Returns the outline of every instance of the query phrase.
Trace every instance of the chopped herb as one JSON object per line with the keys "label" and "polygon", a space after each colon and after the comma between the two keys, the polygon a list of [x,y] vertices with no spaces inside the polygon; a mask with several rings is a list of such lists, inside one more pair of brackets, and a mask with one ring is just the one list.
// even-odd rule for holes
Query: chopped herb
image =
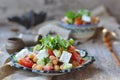
{"label": "chopped herb", "polygon": [[68,13],[67,11],[65,15],[67,18],[74,19],[76,14],[72,11],[68,11]]}
{"label": "chopped herb", "polygon": [[39,44],[37,44],[33,49],[33,51],[37,51],[41,50],[42,46]]}
{"label": "chopped herb", "polygon": [[50,62],[52,61],[47,57],[45,58],[44,59],[45,65]]}
{"label": "chopped herb", "polygon": [[77,12],[79,13],[76,13],[72,11],[70,11],[66,12],[65,16],[69,19],[66,19],[70,22],[74,22],[72,21],[77,17],[82,17],[84,15],[91,16],[91,12],[89,10],[83,9],[81,9]]}
{"label": "chopped herb", "polygon": [[91,12],[87,10],[83,9],[80,9],[78,12],[79,15],[83,16],[84,15],[91,16]]}
{"label": "chopped herb", "polygon": [[15,55],[12,56],[12,57],[14,61],[17,61],[17,59]]}
{"label": "chopped herb", "polygon": [[62,37],[58,36],[53,37],[49,35],[45,37],[44,37],[40,40],[42,48],[41,46],[40,49],[46,49],[50,48],[52,50],[56,49],[61,50],[59,49],[66,50],[68,46],[72,45],[74,42],[74,40],[72,39],[68,40],[64,40]]}

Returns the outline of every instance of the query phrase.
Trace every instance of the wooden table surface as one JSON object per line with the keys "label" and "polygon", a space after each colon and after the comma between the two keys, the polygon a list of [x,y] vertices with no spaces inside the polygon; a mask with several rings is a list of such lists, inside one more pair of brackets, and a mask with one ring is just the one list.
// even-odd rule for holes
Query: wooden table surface
{"label": "wooden table surface", "polygon": [[[86,50],[89,54],[90,55],[94,56],[95,58],[95,62],[91,65],[87,67],[86,68],[79,71],[73,72],[68,74],[57,76],[55,76],[51,79],[54,80],[120,80],[120,67],[117,66],[110,52],[105,46],[101,40],[95,40],[97,41],[93,43],[93,41],[89,41],[83,44],[77,45],[78,50],[79,49],[83,49]],[[9,26],[10,28],[1,26],[0,29],[0,37],[1,41],[0,39],[0,44],[4,44],[5,43],[7,38],[13,36],[17,36],[18,34],[19,33],[11,32],[10,29],[11,27]],[[113,44],[114,49],[119,57],[120,57],[120,42],[114,41]],[[16,79],[14,80],[18,80],[20,79]],[[119,31],[118,32],[119,34]]]}

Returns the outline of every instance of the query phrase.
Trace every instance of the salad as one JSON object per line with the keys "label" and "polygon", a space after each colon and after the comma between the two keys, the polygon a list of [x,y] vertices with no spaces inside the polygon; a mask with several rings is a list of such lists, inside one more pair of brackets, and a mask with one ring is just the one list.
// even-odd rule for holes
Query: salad
{"label": "salad", "polygon": [[84,25],[89,24],[97,24],[99,22],[99,18],[95,16],[91,16],[91,12],[87,10],[83,9],[81,9],[76,13],[72,11],[67,11],[64,18],[63,17],[61,21],[66,24],[74,24],[76,26]]}
{"label": "salad", "polygon": [[35,46],[29,49],[23,49],[14,56],[14,58],[17,62],[20,65],[28,68],[32,68],[32,70],[43,70],[47,71],[54,70],[58,71],[59,70],[66,70],[71,69],[78,66],[82,65],[85,61],[83,58],[84,55],[79,54],[81,53],[80,50],[77,49],[73,46],[71,45],[75,42],[74,41],[73,39],[66,40],[65,41],[62,37],[58,36],[53,37],[49,35],[45,37],[44,37],[40,40],[40,44],[38,44]]}

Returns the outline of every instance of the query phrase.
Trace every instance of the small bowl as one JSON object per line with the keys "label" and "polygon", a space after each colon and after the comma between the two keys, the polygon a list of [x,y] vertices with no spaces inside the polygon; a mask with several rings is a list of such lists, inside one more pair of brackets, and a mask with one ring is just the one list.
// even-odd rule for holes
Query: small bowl
{"label": "small bowl", "polygon": [[11,37],[13,38],[8,38],[6,45],[6,49],[9,54],[11,54],[19,51],[25,47],[23,40],[19,39],[21,38]]}
{"label": "small bowl", "polygon": [[61,27],[65,28],[66,29],[71,30],[71,37],[75,38],[76,39],[84,39],[82,40],[88,39],[93,36],[97,28],[97,25],[99,24],[89,24],[77,26],[72,24],[67,24],[61,21],[60,22]]}

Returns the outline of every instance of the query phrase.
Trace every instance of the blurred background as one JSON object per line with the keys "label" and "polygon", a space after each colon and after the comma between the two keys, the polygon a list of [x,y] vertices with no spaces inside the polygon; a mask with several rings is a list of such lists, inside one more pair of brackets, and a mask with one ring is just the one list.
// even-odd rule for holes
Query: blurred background
{"label": "blurred background", "polygon": [[[9,42],[8,38],[15,37],[19,37],[17,36],[21,33],[25,34],[26,33],[38,33],[38,30],[45,31],[45,33],[48,29],[50,31],[48,28],[44,30],[40,29],[41,28],[41,24],[36,25],[32,25],[35,23],[36,16],[34,16],[34,13],[40,13],[41,11],[45,13],[47,15],[47,19],[46,18],[43,18],[43,13],[39,16],[42,16],[42,18],[41,17],[37,17],[37,19],[42,19],[46,19],[45,22],[46,22],[49,20],[53,20],[57,21],[61,19],[65,14],[66,11],[70,10],[74,11],[78,11],[80,9],[87,9],[89,10],[96,15],[100,17],[100,24],[102,24],[98,27],[102,27],[101,26],[109,30],[110,31],[115,32],[115,36],[117,33],[117,36],[120,40],[120,0],[0,0],[0,46],[0,56],[1,58],[0,63],[0,67],[4,62],[9,56],[7,52],[7,55],[3,54],[6,53],[6,42],[10,43]],[[103,80],[105,78],[104,80],[114,80],[116,78],[115,80],[118,80],[120,79],[118,75],[120,74],[119,68],[115,70],[116,66],[115,64],[114,66],[113,58],[110,57],[112,55],[107,52],[109,51],[107,50],[101,43],[99,47],[99,42],[97,45],[93,46],[95,42],[94,40],[93,45],[91,42],[89,46],[88,45],[89,43],[82,47],[79,48],[86,48],[86,50],[88,46],[88,51],[92,53],[92,55],[95,55],[95,57],[100,56],[102,57],[100,58],[96,58],[98,59],[98,63],[95,63],[96,68],[92,68],[90,68],[93,74],[89,74],[91,75],[87,77],[89,77],[93,76],[94,77],[90,80],[96,80],[95,78],[99,79],[98,78],[98,77]],[[14,17],[12,16],[16,16],[20,18],[21,19],[21,23],[25,23],[25,25],[15,24],[17,23],[12,23],[6,19],[8,19],[8,17]],[[86,79],[84,80],[89,80],[86,78],[87,74],[92,73],[87,70],[85,72],[86,75],[83,74],[83,75],[74,77],[72,73],[71,76],[73,76],[73,79],[68,79],[70,80],[74,80],[75,77],[76,79],[77,80],[81,78],[79,77]],[[31,38],[25,36],[25,39],[29,40],[34,41],[33,39],[35,39],[36,35]],[[64,80],[64,75],[62,78],[61,76],[59,77],[52,80],[61,80]],[[26,25],[26,24],[30,23],[30,26],[28,30],[28,28]],[[92,75],[97,73],[99,73],[97,72],[101,72],[95,76]],[[57,30],[54,25],[54,30],[57,31]],[[69,74],[67,79],[72,77],[70,77]],[[106,52],[108,57],[104,56],[106,54]],[[96,35],[95,38],[98,36],[99,38],[99,35]],[[44,20],[42,21],[38,21],[42,23]],[[105,54],[101,55],[101,53],[105,53]],[[35,12],[30,12],[31,10]],[[29,14],[25,15],[23,15],[27,13]],[[66,31],[62,30],[64,31],[66,35]],[[101,40],[102,42],[102,39],[100,35]],[[117,42],[118,46],[120,45]],[[12,49],[11,47],[10,45],[10,49]],[[106,65],[102,65],[106,63]],[[119,49],[118,47],[116,50],[116,52],[118,48]],[[53,34],[52,31],[51,34]],[[84,73],[84,71],[81,72]],[[95,69],[95,73],[94,70],[94,69]],[[111,73],[114,72],[113,74]],[[95,48],[96,46],[96,50]]]}
{"label": "blurred background", "polygon": [[48,14],[48,16],[55,16],[57,19],[64,15],[64,13],[68,10],[73,10],[77,11],[78,9],[83,8],[91,10],[97,7],[102,5],[106,6],[109,10],[110,13],[117,18],[118,22],[120,22],[120,0],[0,0],[0,19],[2,19],[12,15],[17,15],[27,12],[31,10],[35,10],[33,11],[38,12],[42,10],[47,12]]}
{"label": "blurred background", "polygon": [[[120,23],[120,0],[0,0],[0,37],[2,40],[0,43],[6,42],[7,38],[15,36],[19,34],[20,33],[26,32],[26,25],[12,24],[14,23],[10,24],[9,23],[8,21],[6,24],[6,20],[9,18],[7,17],[20,16],[21,20],[26,19],[27,16],[28,25],[29,24],[33,26],[34,27],[37,27],[33,25],[32,22],[34,23],[34,13],[38,14],[39,13],[42,11],[46,13],[47,19],[45,21],[53,19],[59,20],[64,16],[66,11],[70,10],[74,11],[78,11],[80,9],[87,9],[93,12],[94,13],[103,13],[102,16],[102,17],[100,15],[100,18],[103,18],[101,21],[104,23],[106,23],[106,25],[101,25],[103,26],[107,26],[109,29],[109,27],[114,31],[112,28],[113,27],[113,29],[116,25],[120,30],[120,27],[118,23]],[[38,17],[38,19],[46,19],[43,17]],[[109,17],[103,16],[105,12],[105,14]],[[29,15],[25,15],[26,17],[23,15],[27,13]],[[32,10],[34,12],[29,12]],[[43,15],[39,15],[41,16],[45,15],[44,13]],[[40,21],[41,23],[43,22],[41,21]],[[24,23],[27,24],[27,22]],[[100,14],[95,14],[98,15]],[[36,32],[35,29],[34,31]],[[111,25],[112,27],[110,27]],[[109,15],[111,16],[108,16]],[[111,23],[113,24],[110,24]]]}

